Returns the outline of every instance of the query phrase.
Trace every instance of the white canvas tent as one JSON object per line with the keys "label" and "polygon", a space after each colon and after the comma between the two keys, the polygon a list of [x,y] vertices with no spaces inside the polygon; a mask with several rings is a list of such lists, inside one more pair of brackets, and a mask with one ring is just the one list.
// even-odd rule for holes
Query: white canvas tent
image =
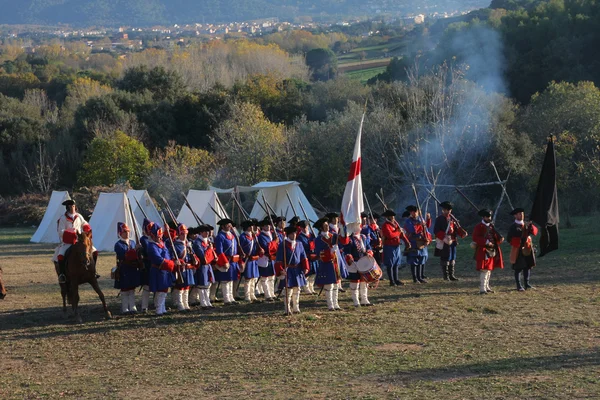
{"label": "white canvas tent", "polygon": [[[302,191],[298,182],[292,181],[285,181],[283,182],[262,182],[250,187],[243,186],[239,186],[235,188],[227,189],[210,188],[218,193],[247,192],[258,191],[256,200],[263,204],[263,194],[270,206],[273,207],[277,215],[284,215],[288,221],[294,216],[294,212],[285,192],[289,193],[291,200],[300,219],[305,219],[304,214],[300,205],[301,203],[309,219],[314,222],[318,217],[312,206]],[[249,217],[261,220],[266,217],[266,214],[260,205],[255,202]]]}
{"label": "white canvas tent", "polygon": [[[188,191],[187,199],[193,210],[203,222],[212,226],[215,227],[220,218],[216,216],[209,206],[209,204],[222,216],[228,216],[227,212],[221,208],[217,201],[215,190],[194,190],[192,189]],[[191,227],[197,226],[198,224],[189,208],[184,204],[181,209],[177,218],[179,222]]]}
{"label": "white canvas tent", "polygon": [[62,205],[63,202],[70,199],[68,192],[64,191],[53,191],[43,218],[35,233],[30,240],[32,243],[60,243],[57,231],[57,223],[59,218],[65,211],[65,206]]}
{"label": "white canvas tent", "polygon": [[144,215],[138,206],[135,199],[139,202],[140,205],[143,209],[149,220],[155,223],[162,225],[161,217],[151,198],[146,190],[130,190],[127,192],[127,196],[130,202],[138,226],[141,226],[144,218]]}
{"label": "white canvas tent", "polygon": [[134,239],[133,226],[133,222],[127,209],[127,197],[125,193],[100,193],[98,200],[89,222],[92,228],[94,246],[100,251],[114,251],[114,246],[118,239],[117,230],[117,222],[125,222],[132,230],[131,235]]}

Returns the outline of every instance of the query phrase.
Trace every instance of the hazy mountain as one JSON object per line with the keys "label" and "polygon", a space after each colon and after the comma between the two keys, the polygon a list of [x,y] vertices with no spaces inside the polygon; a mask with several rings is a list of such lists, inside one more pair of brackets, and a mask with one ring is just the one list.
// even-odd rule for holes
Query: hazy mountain
{"label": "hazy mountain", "polygon": [[413,13],[448,12],[489,6],[489,0],[289,0],[0,0],[0,24],[47,24],[52,25],[62,23],[81,26],[98,25],[143,25],[203,22],[219,22],[240,21],[273,17],[284,19],[291,19],[301,16],[353,16],[376,15],[380,13]]}

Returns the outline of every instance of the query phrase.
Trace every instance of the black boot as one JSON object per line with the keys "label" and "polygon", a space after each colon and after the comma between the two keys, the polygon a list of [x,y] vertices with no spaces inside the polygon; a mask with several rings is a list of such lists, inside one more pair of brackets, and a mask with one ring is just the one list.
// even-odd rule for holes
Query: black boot
{"label": "black boot", "polygon": [[425,266],[424,264],[420,264],[418,267],[418,279],[420,283],[427,283],[426,278],[424,275],[424,270]]}
{"label": "black boot", "polygon": [[530,269],[526,269],[522,271],[524,272],[523,273],[525,285],[525,289],[535,289],[534,287],[530,285],[530,274],[531,270]]}
{"label": "black boot", "polygon": [[459,280],[459,279],[455,277],[455,261],[451,261],[449,264],[449,273],[448,273],[450,282],[451,281],[455,281]]}
{"label": "black boot", "polygon": [[441,260],[441,265],[443,276],[443,280],[448,281],[449,279],[449,265],[447,261]]}
{"label": "black boot", "polygon": [[417,269],[420,267],[417,265],[411,265],[411,272],[414,284],[415,283],[420,283],[419,278],[418,280]]}
{"label": "black boot", "polygon": [[519,291],[523,291],[525,290],[521,284],[520,277],[520,271],[515,271],[515,279],[518,292]]}
{"label": "black boot", "polygon": [[66,282],[66,262],[63,257],[61,260],[59,257],[58,264],[58,270],[59,274],[58,279],[59,284],[67,283]]}
{"label": "black boot", "polygon": [[[93,254],[94,265],[97,272],[97,267],[96,269],[97,263],[98,253],[96,250]],[[98,279],[100,278],[100,276],[96,271],[95,278]]]}
{"label": "black boot", "polygon": [[392,271],[392,267],[391,266],[387,266],[386,269],[387,274],[390,284],[390,286],[396,286],[396,285]]}

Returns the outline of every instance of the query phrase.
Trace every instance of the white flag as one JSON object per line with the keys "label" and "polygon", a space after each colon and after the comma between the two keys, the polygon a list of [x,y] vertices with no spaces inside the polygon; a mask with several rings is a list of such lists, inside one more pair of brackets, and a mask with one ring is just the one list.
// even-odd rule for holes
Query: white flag
{"label": "white flag", "polygon": [[352,162],[346,186],[343,197],[341,209],[341,216],[344,224],[361,223],[361,213],[364,209],[361,173],[361,139],[364,120],[366,112],[362,115],[360,126],[356,140],[353,155]]}

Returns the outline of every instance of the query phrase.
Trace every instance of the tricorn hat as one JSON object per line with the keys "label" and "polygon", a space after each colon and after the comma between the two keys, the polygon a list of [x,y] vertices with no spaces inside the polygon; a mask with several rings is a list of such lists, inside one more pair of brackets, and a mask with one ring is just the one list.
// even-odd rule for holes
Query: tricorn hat
{"label": "tricorn hat", "polygon": [[413,205],[410,205],[406,207],[405,210],[411,212],[417,212],[418,210],[417,206]]}
{"label": "tricorn hat", "polygon": [[327,218],[321,218],[314,223],[313,227],[320,230],[322,229],[324,223],[329,222],[329,219]]}
{"label": "tricorn hat", "polygon": [[442,209],[451,210],[452,210],[454,205],[450,202],[449,201],[445,201],[439,204]]}
{"label": "tricorn hat", "polygon": [[297,231],[297,229],[295,225],[290,225],[292,226],[285,227],[284,230],[286,235],[288,235],[292,233],[296,233]]}
{"label": "tricorn hat", "polygon": [[245,230],[249,228],[249,227],[256,226],[255,220],[249,219],[241,222],[241,228]]}
{"label": "tricorn hat", "polygon": [[297,216],[295,216],[291,218],[288,222],[288,223],[290,226],[295,225],[300,221],[300,218]]}
{"label": "tricorn hat", "polygon": [[307,227],[308,226],[308,222],[306,220],[302,220],[300,221],[295,225],[298,227],[303,229]]}
{"label": "tricorn hat", "polygon": [[200,225],[197,229],[199,233],[205,232],[209,232],[215,229],[210,225]]}
{"label": "tricorn hat", "polygon": [[62,203],[63,206],[69,206],[74,205],[76,204],[74,200],[70,199],[67,200]]}
{"label": "tricorn hat", "polygon": [[402,215],[402,218],[408,218],[410,216],[410,212],[408,211],[404,211]]}
{"label": "tricorn hat", "polygon": [[325,215],[328,219],[339,218],[339,214],[334,212],[330,212]]}
{"label": "tricorn hat", "polygon": [[479,216],[486,217],[491,217],[492,215],[492,211],[489,209],[481,209],[478,213]]}
{"label": "tricorn hat", "polygon": [[361,218],[368,218],[369,214],[364,211],[362,212],[361,213]]}
{"label": "tricorn hat", "polygon": [[233,225],[234,223],[231,219],[227,218],[222,218],[224,219],[219,220],[217,224],[220,226],[225,226],[223,225],[231,224]]}
{"label": "tricorn hat", "polygon": [[523,212],[524,214],[525,210],[522,208],[516,208],[510,212],[510,215],[515,215],[515,214]]}
{"label": "tricorn hat", "polygon": [[384,211],[382,215],[384,217],[392,217],[396,216],[396,214],[393,210],[389,209],[388,209]]}

